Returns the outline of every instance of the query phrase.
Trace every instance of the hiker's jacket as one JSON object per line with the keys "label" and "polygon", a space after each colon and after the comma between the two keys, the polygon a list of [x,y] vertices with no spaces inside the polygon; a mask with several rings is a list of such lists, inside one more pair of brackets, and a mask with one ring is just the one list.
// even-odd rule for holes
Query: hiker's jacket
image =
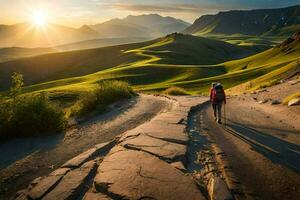
{"label": "hiker's jacket", "polygon": [[[212,103],[216,104],[219,103],[223,103],[218,101],[216,96],[216,92],[215,88],[211,88],[210,93],[210,101],[211,99]],[[226,95],[223,89],[222,88],[222,92],[224,96],[224,99],[223,101],[226,105]]]}

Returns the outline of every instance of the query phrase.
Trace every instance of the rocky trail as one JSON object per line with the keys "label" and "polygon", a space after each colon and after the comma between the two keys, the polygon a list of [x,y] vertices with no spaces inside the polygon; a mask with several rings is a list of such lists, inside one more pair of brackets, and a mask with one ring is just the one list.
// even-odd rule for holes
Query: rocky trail
{"label": "rocky trail", "polygon": [[[86,133],[98,135],[97,129],[113,124],[109,130],[114,132],[100,140],[95,137],[85,143],[85,148],[80,152],[76,152],[56,165],[55,169],[48,169],[42,173],[35,174],[35,179],[21,185],[23,190],[19,190],[15,198],[20,200],[37,199],[183,199],[234,199],[238,200],[249,199],[297,199],[300,195],[300,145],[299,125],[294,121],[299,118],[299,108],[288,109],[282,105],[259,104],[255,94],[248,94],[236,97],[230,97],[226,106],[226,126],[217,124],[213,118],[211,106],[206,97],[174,97],[170,98],[149,96],[143,96],[126,109],[124,125],[130,120],[138,120],[132,122],[131,126],[121,127],[114,121],[120,118],[100,124],[97,120],[89,126],[82,126],[82,131],[95,130]],[[141,123],[137,123],[142,112],[148,112]],[[139,104],[145,106],[147,110],[140,111]],[[66,134],[67,140],[74,137],[67,137],[73,134]]]}
{"label": "rocky trail", "polygon": [[138,97],[127,101],[118,103],[113,105],[111,111],[105,114],[82,123],[73,127],[64,134],[49,137],[18,139],[0,143],[0,199],[9,199],[19,190],[26,187],[31,181],[38,177],[46,175],[58,168],[68,160],[84,152],[93,147],[97,144],[109,141],[119,135],[142,124],[155,116],[159,113],[170,109],[174,105],[171,101],[165,98],[143,95]]}
{"label": "rocky trail", "polygon": [[[157,115],[149,121],[135,128],[125,132],[115,139],[108,142],[99,144],[70,160],[48,175],[36,179],[24,190],[18,191],[16,199],[133,199],[193,199],[197,200],[214,199],[219,199],[223,198],[230,199],[234,198],[225,181],[217,165],[211,146],[206,142],[199,146],[196,138],[190,140],[194,131],[193,126],[198,126],[195,120],[198,116],[199,106],[208,100],[206,97],[178,97],[172,100],[174,104],[170,110]],[[201,159],[206,159],[202,166],[200,166]],[[201,150],[196,147],[202,146]]]}

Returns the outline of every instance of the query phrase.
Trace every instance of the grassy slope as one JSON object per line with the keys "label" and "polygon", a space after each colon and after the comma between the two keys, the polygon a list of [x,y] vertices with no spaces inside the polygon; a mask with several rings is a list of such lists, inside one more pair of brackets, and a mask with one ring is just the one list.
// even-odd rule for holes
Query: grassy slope
{"label": "grassy slope", "polygon": [[[24,88],[23,92],[26,93],[48,91],[50,95],[58,99],[64,99],[70,97],[72,102],[76,96],[94,88],[100,80],[113,79],[125,80],[131,83],[136,90],[145,91],[161,91],[174,86],[182,87],[192,94],[207,93],[211,83],[216,81],[222,82],[226,88],[230,88],[241,85],[236,91],[240,91],[240,89],[253,89],[246,85],[251,81],[254,87],[268,80],[273,80],[298,67],[297,60],[300,56],[300,47],[299,43],[293,43],[287,48],[273,48],[259,54],[242,59],[227,62],[220,64],[214,64],[217,62],[222,62],[225,58],[229,59],[239,51],[247,53],[242,47],[236,48],[236,46],[221,42],[199,38],[191,37],[188,41],[186,36],[175,35],[142,44],[135,44],[135,48],[128,48],[124,50],[124,46],[115,47],[121,58],[129,58],[133,59],[124,63],[119,63],[114,66],[104,68],[98,67],[98,72],[86,75],[46,82],[30,86]],[[76,55],[81,56],[80,52],[75,52]],[[212,63],[204,65],[199,63]],[[99,50],[88,50],[91,51],[101,51]]]}
{"label": "grassy slope", "polygon": [[[191,36],[178,36],[171,36],[147,42],[86,50],[58,53],[38,56],[30,58],[21,59],[4,63],[0,63],[0,89],[6,89],[9,85],[10,74],[15,71],[24,74],[26,85],[85,75],[94,73],[108,69],[113,71],[117,68],[121,68],[129,74],[136,73],[140,74],[145,73],[156,73],[161,70],[160,74],[166,78],[172,77],[176,74],[181,74],[182,71],[186,71],[191,74],[191,71],[204,71],[200,73],[205,73],[204,70],[197,70],[195,65],[204,64],[214,64],[229,60],[249,54],[254,52],[247,49],[219,41]],[[161,77],[156,76],[151,78],[150,82],[160,80]],[[152,67],[156,67],[157,71],[151,71]],[[217,71],[212,74],[213,75],[221,73]],[[189,64],[193,66],[180,66]],[[183,70],[176,71],[178,68]],[[138,71],[135,67],[139,67]]]}

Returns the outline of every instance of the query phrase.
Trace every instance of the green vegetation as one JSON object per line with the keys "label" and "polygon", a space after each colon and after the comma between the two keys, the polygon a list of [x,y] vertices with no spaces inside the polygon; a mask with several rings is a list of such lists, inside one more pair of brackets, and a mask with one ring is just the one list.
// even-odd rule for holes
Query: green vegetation
{"label": "green vegetation", "polygon": [[276,45],[280,43],[287,38],[285,37],[287,36],[258,36],[248,35],[236,34],[232,35],[216,34],[207,34],[209,35],[205,35],[205,37],[216,39],[233,44],[248,47],[246,46],[251,47],[255,46],[256,48],[260,48],[262,49],[271,47]]}
{"label": "green vegetation", "polygon": [[85,94],[84,95],[84,96],[73,108],[76,115],[81,116],[92,113],[99,113],[105,110],[106,106],[120,100],[124,99],[128,99],[135,95],[137,95],[136,94],[129,85],[128,83],[121,81],[104,81],[99,83],[97,87],[92,91]]}
{"label": "green vegetation", "polygon": [[164,91],[165,94],[175,96],[185,95],[189,95],[189,94],[185,89],[178,87],[171,87],[167,89]]}
{"label": "green vegetation", "polygon": [[[51,101],[59,104],[66,112],[66,116],[70,116],[75,109],[79,112],[81,106],[77,103],[88,91],[93,91],[98,88],[98,84],[104,81],[119,80],[128,82],[136,92],[165,92],[168,88],[179,87],[189,94],[208,94],[211,82],[221,82],[229,93],[239,93],[256,89],[273,84],[286,77],[291,73],[299,68],[298,58],[300,57],[300,43],[296,41],[284,47],[277,46],[258,54],[235,60],[237,54],[241,56],[249,53],[249,47],[242,47],[211,39],[179,34],[173,34],[166,37],[151,41],[142,43],[88,50],[46,55],[26,60],[19,60],[9,63],[0,64],[0,71],[5,70],[8,65],[19,64],[19,69],[26,69],[28,74],[39,65],[48,73],[40,75],[44,70],[35,70],[32,77],[26,79],[38,81],[35,77],[55,80],[32,85],[22,88],[22,94],[35,94],[43,92],[47,92]],[[49,64],[49,59],[54,59],[55,61]],[[92,110],[88,105],[86,110]],[[29,63],[35,67],[28,67]],[[68,77],[60,79],[63,75]],[[81,74],[79,77],[73,74]],[[93,103],[87,101],[87,105]],[[229,59],[232,61],[223,62]],[[51,71],[52,66],[55,72]],[[89,65],[85,65],[88,61]]]}
{"label": "green vegetation", "polygon": [[63,112],[57,107],[49,101],[48,97],[44,94],[22,96],[18,94],[20,94],[20,90],[23,85],[23,78],[21,74],[14,73],[12,77],[12,86],[10,90],[10,94],[11,98],[8,100],[1,100],[0,107],[0,138],[7,137],[19,136],[23,137],[42,134],[55,133],[59,132],[64,130],[66,122]]}

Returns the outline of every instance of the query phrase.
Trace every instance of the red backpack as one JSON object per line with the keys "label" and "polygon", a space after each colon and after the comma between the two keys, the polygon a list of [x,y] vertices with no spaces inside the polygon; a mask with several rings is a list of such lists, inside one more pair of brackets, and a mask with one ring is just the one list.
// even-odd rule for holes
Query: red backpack
{"label": "red backpack", "polygon": [[223,88],[224,87],[220,84],[219,84],[215,86],[214,89],[214,100],[217,102],[223,102],[225,99],[225,94]]}

